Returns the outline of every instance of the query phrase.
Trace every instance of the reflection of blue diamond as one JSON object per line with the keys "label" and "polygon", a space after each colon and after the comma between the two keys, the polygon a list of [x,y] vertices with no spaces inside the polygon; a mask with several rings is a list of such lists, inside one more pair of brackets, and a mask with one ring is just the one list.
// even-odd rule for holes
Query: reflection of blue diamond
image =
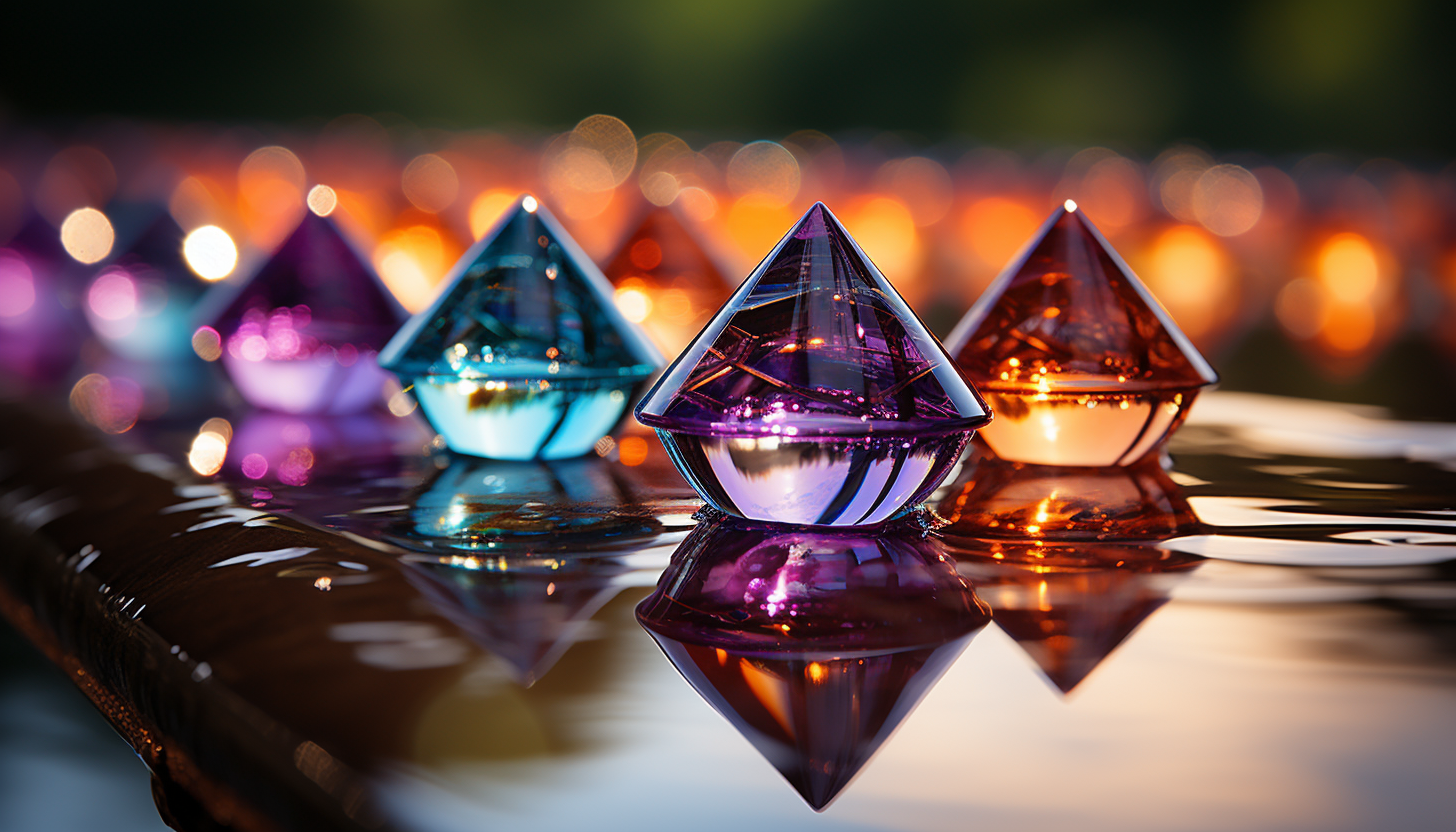
{"label": "reflection of blue diamond", "polygon": [[523,197],[497,228],[463,256],[436,302],[407,323],[380,354],[380,364],[411,384],[426,416],[455,451],[499,459],[563,458],[584,454],[620,420],[636,388],[663,367],[663,359],[643,334],[616,309],[608,281],[555,220],[533,197]]}

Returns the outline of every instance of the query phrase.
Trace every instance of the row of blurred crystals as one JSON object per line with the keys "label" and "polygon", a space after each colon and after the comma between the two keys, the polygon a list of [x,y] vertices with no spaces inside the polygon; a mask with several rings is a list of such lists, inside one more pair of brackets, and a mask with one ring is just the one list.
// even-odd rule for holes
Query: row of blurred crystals
{"label": "row of blurred crystals", "polygon": [[[207,279],[220,279],[277,247],[309,204],[326,204],[408,311],[421,309],[469,241],[480,238],[521,191],[542,194],[589,254],[605,262],[638,220],[643,206],[673,206],[732,275],[743,274],[814,198],[835,206],[849,230],[937,332],[944,332],[1053,207],[1071,197],[1090,213],[1203,351],[1216,353],[1260,325],[1278,325],[1321,375],[1346,378],[1364,371],[1402,332],[1419,331],[1449,349],[1456,271],[1449,230],[1456,224],[1456,176],[1378,159],[1355,164],[1321,154],[1274,163],[1249,154],[1215,158],[1195,147],[1180,145],[1144,162],[1101,148],[1016,154],[992,149],[937,147],[918,155],[893,135],[843,142],[805,130],[778,141],[689,143],[668,134],[636,135],[618,119],[594,115],[560,136],[534,138],[487,133],[431,133],[351,115],[309,132],[276,135],[287,147],[250,130],[120,124],[93,125],[65,139],[13,130],[0,143],[0,247],[35,218],[63,233],[71,254],[92,263],[137,234],[136,205],[163,205],[190,237],[188,264]],[[682,347],[716,304],[664,269],[657,274],[608,272],[625,315],[644,324],[669,356]],[[23,270],[6,268],[0,326],[34,302]],[[330,183],[329,196],[309,203],[310,182]]]}
{"label": "row of blurred crystals", "polygon": [[[816,525],[875,525],[928,496],[955,463],[975,430],[991,422],[991,413],[969,380],[993,390],[1004,419],[986,432],[986,441],[1007,460],[1076,465],[1129,464],[1153,452],[1183,417],[1197,392],[1217,377],[1150,294],[1069,199],[967,315],[950,339],[959,367],[822,202],[808,210],[671,365],[637,407],[637,419],[655,428],[684,477],[713,508],[750,519]],[[385,369],[397,373],[439,435],[455,451],[497,459],[562,459],[588,454],[612,431],[637,393],[666,363],[646,335],[621,312],[605,277],[537,198],[525,195],[461,261],[433,303],[401,325],[406,313],[329,218],[329,204],[315,204],[270,259],[247,280],[216,286],[200,304],[198,329],[166,324],[186,309],[139,324],[149,292],[184,300],[176,224],[164,216],[91,282],[86,301],[97,333],[120,353],[178,362],[189,348],[206,361],[220,360],[241,396],[256,406],[296,414],[360,412],[380,402]],[[646,240],[661,257],[662,244],[644,236],[628,243],[630,259]],[[658,208],[643,231],[662,227],[672,214]]]}
{"label": "row of blurred crystals", "polygon": [[[34,215],[6,247],[5,366],[42,380],[63,378],[81,337],[76,310],[117,358],[152,363],[183,407],[202,359],[226,367],[237,392],[264,411],[204,423],[188,457],[196,471],[250,484],[255,507],[277,506],[271,489],[308,484],[341,510],[319,514],[349,531],[399,544],[421,593],[529,683],[539,679],[617,591],[643,548],[681,543],[638,618],[684,677],[818,809],[832,801],[993,615],[1061,691],[1069,691],[1166,597],[1166,584],[1198,563],[1156,543],[1197,529],[1155,452],[1214,374],[1172,317],[1195,321],[1194,340],[1221,338],[1237,325],[1250,285],[1234,277],[1231,250],[1266,251],[1294,240],[1289,176],[1277,170],[1216,164],[1192,151],[1157,163],[1155,191],[1179,220],[1153,238],[1174,253],[1155,268],[1170,317],[1085,218],[1088,209],[1123,234],[1137,222],[1093,184],[1137,180],[1136,165],[1111,153],[1078,154],[1054,190],[1088,204],[1059,203],[1038,231],[1043,202],[991,155],[971,166],[1008,177],[953,220],[949,171],[919,156],[876,167],[883,195],[844,194],[845,153],[818,139],[733,147],[715,183],[714,154],[593,117],[543,150],[539,190],[606,265],[604,274],[542,202],[498,189],[471,201],[470,232],[481,240],[462,256],[432,300],[418,247],[430,240],[442,261],[465,160],[453,150],[413,158],[400,177],[412,225],[379,235],[371,257],[357,251],[373,215],[366,187],[343,187],[350,173],[320,152],[312,190],[292,152],[269,146],[248,155],[239,174],[239,227],[198,209],[217,195],[196,173],[172,191],[169,208],[112,239],[125,211],[82,206],[53,225]],[[1316,271],[1277,290],[1282,324],[1311,319],[1342,360],[1389,336],[1349,309],[1381,311],[1399,293],[1373,231],[1314,229]],[[985,281],[927,280],[892,243],[956,239],[1004,270],[942,346],[876,265],[901,276],[912,301],[960,311]],[[641,435],[610,432],[665,363],[661,353],[679,356],[637,408],[685,477],[715,510],[782,525],[755,525],[707,511],[694,528],[691,500],[657,497],[674,511],[644,510],[643,484],[626,485],[617,472],[650,457]],[[87,374],[72,387],[72,405],[102,428],[126,431],[154,394],[113,371]],[[442,439],[465,457],[428,445],[436,467],[399,504],[355,505],[367,483],[391,481],[397,441],[425,447],[431,431],[406,430],[416,400]],[[762,261],[734,293],[717,229]],[[801,191],[843,200],[866,250],[822,203],[793,219]],[[235,270],[242,237],[273,255]],[[604,243],[631,214],[641,223],[610,254]],[[328,445],[349,451],[332,472],[313,453]],[[901,511],[929,497],[937,514]],[[964,270],[938,257],[934,274]]]}

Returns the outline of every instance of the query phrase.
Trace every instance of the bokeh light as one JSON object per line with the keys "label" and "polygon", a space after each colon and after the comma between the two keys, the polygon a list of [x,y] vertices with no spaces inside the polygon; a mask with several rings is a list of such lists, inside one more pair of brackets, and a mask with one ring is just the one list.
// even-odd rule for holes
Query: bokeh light
{"label": "bokeh light", "polygon": [[232,273],[238,263],[238,250],[231,236],[219,226],[210,225],[196,228],[184,238],[183,249],[184,260],[195,274],[207,281],[222,280]]}
{"label": "bokeh light", "polygon": [[621,120],[609,115],[599,114],[590,116],[578,123],[567,137],[567,150],[587,150],[604,162],[612,187],[622,184],[628,179],[636,166],[638,150],[636,138],[630,128]]}
{"label": "bokeh light", "polygon": [[1237,165],[1217,165],[1207,169],[1198,178],[1191,192],[1190,206],[1195,217],[1208,230],[1221,236],[1236,236],[1251,230],[1259,220],[1263,210],[1263,193],[1257,178],[1247,170]]}
{"label": "bokeh light", "polygon": [[240,165],[237,176],[239,213],[254,243],[264,248],[272,248],[295,226],[304,205],[306,182],[305,168],[296,154],[283,146],[266,146],[253,151]]}
{"label": "bokeh light", "polygon": [[191,344],[194,351],[199,357],[208,362],[217,361],[222,355],[222,343],[220,333],[211,326],[202,326],[195,331],[191,339]]}
{"label": "bokeh light", "polygon": [[335,190],[326,185],[320,184],[313,187],[307,195],[307,205],[314,214],[324,217],[328,216],[334,211],[338,204],[338,198]]}
{"label": "bokeh light", "polygon": [[514,191],[503,189],[487,190],[475,197],[470,206],[468,218],[472,239],[479,240],[514,206],[517,195]]}
{"label": "bokeh light", "polygon": [[446,160],[437,154],[425,154],[412,159],[401,174],[401,186],[406,198],[417,208],[428,213],[438,213],[449,207],[456,200],[460,187],[459,179],[454,167]]}
{"label": "bokeh light", "polygon": [[0,250],[0,318],[15,318],[25,314],[33,307],[36,299],[36,290],[33,272],[28,264],[22,259],[4,250]]}
{"label": "bokeh light", "polygon": [[1240,296],[1236,269],[1232,260],[1216,239],[1197,226],[1176,225],[1159,232],[1139,261],[1137,272],[1187,335],[1200,347],[1207,348],[1210,338],[1229,325],[1237,312]]}
{"label": "bokeh light", "polygon": [[134,426],[141,413],[143,405],[143,396],[141,388],[136,382],[124,377],[109,378],[98,373],[84,375],[72,388],[69,399],[72,409],[82,418],[104,432],[118,434],[126,432]]}
{"label": "bokeh light", "polygon": [[797,196],[801,182],[799,165],[793,154],[781,145],[770,141],[756,141],[740,147],[727,164],[726,179],[731,190],[736,194],[756,197],[765,204],[782,206],[787,204]]}
{"label": "bokeh light", "polygon": [[910,209],[898,199],[885,196],[875,196],[852,203],[844,213],[843,219],[846,229],[878,268],[903,289],[915,281],[921,253],[914,217]]}
{"label": "bokeh light", "polygon": [[94,264],[106,258],[110,253],[115,240],[115,234],[111,223],[103,212],[88,207],[77,209],[67,216],[61,226],[60,236],[63,247],[76,260],[85,264]]}
{"label": "bokeh light", "polygon": [[998,269],[1004,267],[1012,257],[1028,243],[1044,219],[1042,215],[1022,203],[1003,197],[987,197],[971,204],[962,214],[959,223],[960,235],[976,258],[986,265]]}

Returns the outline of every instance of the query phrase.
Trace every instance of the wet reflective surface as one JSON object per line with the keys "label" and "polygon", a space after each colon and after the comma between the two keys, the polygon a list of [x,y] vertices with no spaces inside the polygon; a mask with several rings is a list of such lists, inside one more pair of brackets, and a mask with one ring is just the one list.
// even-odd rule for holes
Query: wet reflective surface
{"label": "wet reflective surface", "polygon": [[[1213,391],[1171,443],[1171,468],[1154,459],[1112,472],[1008,464],[973,452],[926,502],[944,521],[828,538],[790,530],[734,531],[693,519],[700,504],[649,432],[632,429],[581,460],[500,464],[449,454],[414,415],[369,414],[364,421],[267,417],[217,407],[177,426],[149,422],[107,439],[33,403],[0,407],[0,535],[0,610],[72,677],[163,780],[245,828],[582,829],[619,817],[645,828],[861,828],[1308,829],[1434,829],[1456,809],[1448,783],[1456,725],[1456,426],[1395,421],[1372,409]],[[771,621],[805,600],[803,635],[772,636]],[[199,474],[201,434],[222,445],[217,475]],[[993,616],[974,638],[977,601]]]}

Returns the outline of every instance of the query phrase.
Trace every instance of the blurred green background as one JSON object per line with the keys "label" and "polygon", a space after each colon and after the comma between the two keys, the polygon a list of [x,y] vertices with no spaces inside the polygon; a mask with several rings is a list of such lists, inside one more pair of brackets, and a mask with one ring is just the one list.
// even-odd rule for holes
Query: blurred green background
{"label": "blurred green background", "polygon": [[870,0],[548,0],[529,4],[465,0],[259,0],[249,3],[23,4],[10,8],[0,60],[0,120],[22,121],[121,116],[168,120],[308,122],[349,112],[396,113],[427,127],[519,126],[565,130],[588,112],[615,113],[641,133],[662,130],[742,138],[781,135],[796,129],[900,131],[929,144],[953,137],[1004,145],[1030,143],[1108,144],[1132,152],[1154,152],[1174,140],[1195,139],[1217,150],[1254,150],[1272,154],[1326,150],[1436,162],[1456,150],[1456,76],[1452,64],[1453,4],[1412,0],[1286,0],[1208,4],[1125,2],[1113,6],[1076,0],[877,2]]}

